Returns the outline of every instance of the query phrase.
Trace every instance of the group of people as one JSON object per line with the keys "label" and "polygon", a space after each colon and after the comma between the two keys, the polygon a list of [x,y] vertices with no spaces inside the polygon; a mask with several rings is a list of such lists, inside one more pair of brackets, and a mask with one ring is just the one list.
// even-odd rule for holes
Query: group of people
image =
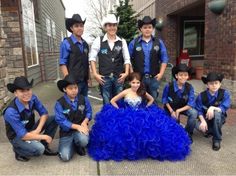
{"label": "group of people", "polygon": [[[160,160],[169,160],[173,161],[185,159],[191,152],[192,135],[195,128],[203,132],[206,137],[212,136],[212,150],[219,150],[222,137],[221,128],[226,118],[226,112],[230,105],[230,96],[228,91],[221,88],[222,74],[216,73],[210,73],[201,79],[207,87],[206,91],[200,93],[195,101],[194,88],[187,81],[192,72],[191,68],[184,64],[179,64],[172,69],[172,73],[175,80],[165,86],[162,98],[164,109],[157,106],[157,102],[159,82],[164,74],[168,61],[166,48],[162,40],[152,35],[157,20],[146,16],[137,22],[141,35],[130,42],[128,47],[125,40],[116,35],[118,23],[117,18],[113,15],[108,15],[103,21],[103,27],[106,32],[104,36],[96,38],[89,53],[89,46],[82,37],[85,22],[81,18],[79,14],[75,14],[70,18],[66,19],[66,28],[73,34],[62,41],[60,51],[60,65],[64,78],[57,82],[57,88],[65,94],[55,102],[55,116],[49,116],[46,109],[37,97],[32,92],[33,81],[29,82],[24,76],[15,78],[14,82],[7,85],[9,91],[14,93],[15,97],[3,112],[6,126],[7,137],[12,145],[16,160],[21,161],[28,161],[32,156],[47,155],[58,155],[62,161],[69,161],[75,152],[82,156],[86,154],[86,147],[89,154],[94,160],[111,160],[120,161],[125,159],[134,160],[149,158]],[[89,62],[95,78],[99,84],[104,106],[95,116],[95,121],[90,131],[89,124],[92,118],[92,108],[88,96]],[[49,146],[56,132],[58,126],[60,127],[58,152],[52,151]],[[185,129],[180,125],[180,113],[188,117]],[[123,90],[125,80],[129,81],[129,88]],[[37,123],[33,111],[37,111],[40,117]],[[97,61],[100,63],[97,71]]]}

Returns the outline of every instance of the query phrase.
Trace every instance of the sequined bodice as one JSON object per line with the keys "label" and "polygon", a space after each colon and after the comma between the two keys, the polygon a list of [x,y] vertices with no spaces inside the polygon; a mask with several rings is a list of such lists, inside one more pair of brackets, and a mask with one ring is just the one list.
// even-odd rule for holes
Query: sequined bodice
{"label": "sequined bodice", "polygon": [[129,97],[125,97],[124,100],[125,103],[129,106],[133,108],[138,108],[139,106],[142,102],[142,98],[139,96],[138,96],[134,98]]}

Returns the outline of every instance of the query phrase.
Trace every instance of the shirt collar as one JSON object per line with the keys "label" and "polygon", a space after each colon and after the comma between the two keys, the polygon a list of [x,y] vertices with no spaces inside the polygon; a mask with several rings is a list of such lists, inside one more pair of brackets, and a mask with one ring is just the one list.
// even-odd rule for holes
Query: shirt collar
{"label": "shirt collar", "polygon": [[[66,93],[65,92],[64,97],[67,103],[72,104],[72,100],[68,97]],[[78,97],[76,96],[74,101],[73,100],[73,104],[75,102],[78,102]]]}
{"label": "shirt collar", "polygon": [[[108,40],[107,33],[106,33],[103,38],[102,42],[104,42]],[[117,41],[122,41],[122,39],[116,35],[115,43]]]}
{"label": "shirt collar", "polygon": [[214,93],[216,94],[213,95],[211,94],[209,90],[210,89],[207,89],[207,93],[209,97],[213,97],[217,98],[218,94],[218,91]]}
{"label": "shirt collar", "polygon": [[[16,105],[18,110],[19,110],[20,113],[24,111],[26,108],[22,102],[20,102],[20,101],[16,96],[15,103]],[[29,105],[29,109],[33,108],[32,107],[33,99],[34,98],[33,95],[31,99],[28,103]]]}
{"label": "shirt collar", "polygon": [[185,89],[185,83],[182,88],[183,89],[179,89],[178,85],[176,80],[172,81],[174,82],[174,91],[176,92],[180,90],[181,90],[182,93]]}
{"label": "shirt collar", "polygon": [[76,43],[83,44],[84,41],[81,37],[81,41],[78,41],[76,37],[72,34],[71,34],[70,38],[71,38],[73,43],[76,44]]}
{"label": "shirt collar", "polygon": [[[143,42],[142,37],[142,36],[141,34],[138,38],[138,39],[139,44],[142,40]],[[151,40],[148,42],[153,41],[155,40],[153,39],[155,39],[153,35],[151,36]],[[145,42],[146,42],[146,41],[145,40]]]}

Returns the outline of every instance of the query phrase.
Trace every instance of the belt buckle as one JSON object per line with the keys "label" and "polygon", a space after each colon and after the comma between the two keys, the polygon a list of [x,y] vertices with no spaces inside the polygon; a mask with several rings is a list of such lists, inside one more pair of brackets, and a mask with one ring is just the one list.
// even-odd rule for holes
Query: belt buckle
{"label": "belt buckle", "polygon": [[146,78],[150,78],[150,74],[145,74],[144,77]]}
{"label": "belt buckle", "polygon": [[113,73],[110,73],[109,77],[111,78],[115,75]]}

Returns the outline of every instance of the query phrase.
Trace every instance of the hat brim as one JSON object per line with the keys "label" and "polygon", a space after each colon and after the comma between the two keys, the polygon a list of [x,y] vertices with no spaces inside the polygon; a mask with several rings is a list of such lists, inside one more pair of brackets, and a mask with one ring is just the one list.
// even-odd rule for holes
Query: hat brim
{"label": "hat brim", "polygon": [[27,89],[31,89],[33,85],[34,80],[32,79],[29,85],[27,86],[23,86],[25,87],[18,86],[13,83],[8,83],[7,86],[8,92],[9,90],[12,94],[13,93],[18,89],[23,90]]}
{"label": "hat brim", "polygon": [[174,66],[172,69],[172,76],[176,79],[175,75],[179,73],[177,72],[188,72],[189,76],[190,75],[194,74],[194,69],[191,67],[186,70],[179,70],[177,66]]}
{"label": "hat brim", "polygon": [[66,28],[68,31],[72,33],[71,26],[76,23],[80,23],[85,24],[86,20],[86,19],[83,21],[78,21],[71,18],[66,18],[65,22]]}
{"label": "hat brim", "polygon": [[64,80],[59,80],[57,83],[57,85],[58,89],[62,92],[64,92],[64,88],[66,88],[70,83]]}
{"label": "hat brim", "polygon": [[145,22],[142,20],[138,20],[138,28],[141,29],[143,25],[147,24],[151,24],[153,27],[153,29],[156,25],[156,19],[155,18],[149,22]]}
{"label": "hat brim", "polygon": [[212,79],[212,80],[207,79],[207,77],[202,77],[201,79],[204,84],[207,84],[208,82],[217,81],[222,82],[222,81],[224,77],[224,75],[223,74],[219,74],[217,78],[216,79]]}
{"label": "hat brim", "polygon": [[207,84],[208,81],[206,77],[201,77],[202,82],[205,84]]}

